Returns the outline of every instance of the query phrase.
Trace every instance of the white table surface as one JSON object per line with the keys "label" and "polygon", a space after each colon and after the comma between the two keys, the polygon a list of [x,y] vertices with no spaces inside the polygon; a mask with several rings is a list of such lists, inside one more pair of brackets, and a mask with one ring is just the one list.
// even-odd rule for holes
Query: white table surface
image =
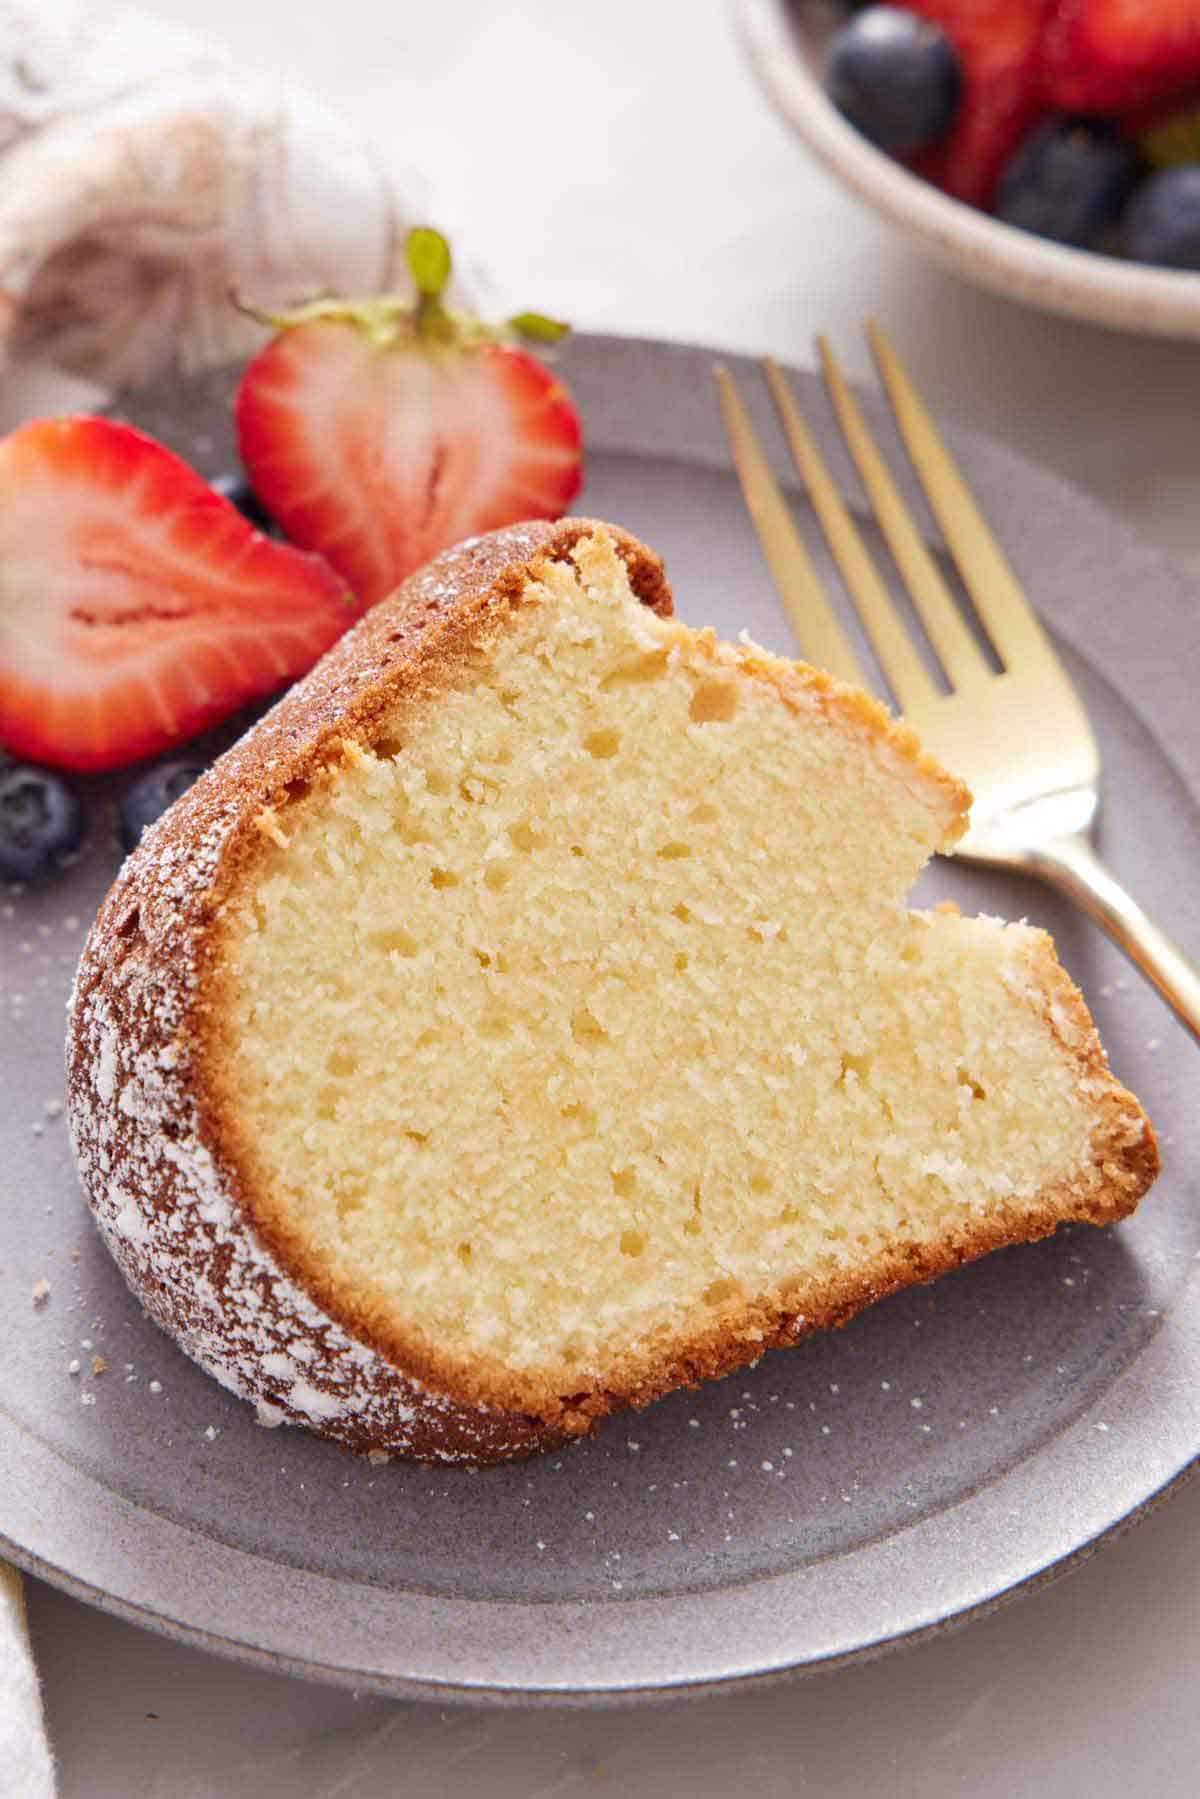
{"label": "white table surface", "polygon": [[[296,77],[361,124],[389,163],[421,166],[446,201],[461,242],[496,278],[506,299],[559,313],[582,326],[724,345],[808,362],[814,332],[832,333],[852,369],[867,369],[856,322],[875,312],[895,330],[938,410],[991,433],[1089,489],[1150,538],[1200,570],[1200,347],[1139,340],[1044,317],[975,292],[934,269],[818,172],[762,102],[744,66],[722,0],[349,0],[158,0],[162,13],[225,38],[240,55]],[[255,1671],[168,1643],[30,1582],[30,1615],[65,1799],[416,1799],[567,1795],[786,1795],[1074,1799],[1192,1799],[1199,1789],[1200,1484],[1194,1485],[1064,1580],[941,1639],[831,1674],[703,1700],[601,1712],[471,1710],[365,1698]]]}

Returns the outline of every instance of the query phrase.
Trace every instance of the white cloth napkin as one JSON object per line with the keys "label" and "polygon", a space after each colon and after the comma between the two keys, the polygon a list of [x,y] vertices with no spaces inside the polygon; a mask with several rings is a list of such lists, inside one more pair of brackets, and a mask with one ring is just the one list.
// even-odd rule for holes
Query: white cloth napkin
{"label": "white cloth napkin", "polygon": [[54,1799],[55,1783],[53,1764],[45,1733],[39,1687],[31,1653],[20,1576],[6,1564],[0,1563],[0,1787],[5,1799]]}
{"label": "white cloth napkin", "polygon": [[[331,291],[360,295],[404,286],[404,232],[415,223],[437,223],[424,184],[411,172],[398,183],[384,174],[356,133],[309,98],[266,74],[242,71],[218,48],[186,30],[114,0],[0,0],[0,430],[35,412],[87,409],[117,388],[137,385],[175,369],[197,369],[244,355],[262,333],[229,305],[231,290],[261,307],[281,307]],[[0,1799],[52,1799],[55,1783],[17,1573],[0,1562]]]}
{"label": "white cloth napkin", "polygon": [[0,0],[0,374],[32,361],[95,383],[101,391],[138,385],[174,367],[193,369],[235,359],[261,340],[262,330],[230,305],[231,292],[262,308],[277,309],[326,293],[367,294],[404,286],[404,232],[415,223],[431,223],[426,186],[412,170],[390,179],[355,131],[308,96],[270,75],[240,68],[219,47],[181,27],[114,0]]}

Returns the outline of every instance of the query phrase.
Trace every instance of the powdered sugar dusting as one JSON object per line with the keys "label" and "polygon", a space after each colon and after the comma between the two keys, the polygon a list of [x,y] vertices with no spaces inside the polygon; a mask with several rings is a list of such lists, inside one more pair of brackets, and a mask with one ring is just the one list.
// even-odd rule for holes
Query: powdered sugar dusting
{"label": "powdered sugar dusting", "polygon": [[466,590],[485,590],[505,568],[535,552],[552,531],[528,527],[444,557],[411,584],[406,606],[378,608],[146,833],[107,897],[87,942],[70,1004],[68,1108],[78,1168],[105,1243],[147,1312],[225,1387],[254,1404],[259,1423],[299,1422],[360,1449],[375,1449],[450,1461],[488,1459],[534,1446],[538,1435],[529,1423],[456,1404],[405,1376],[318,1306],[269,1251],[239,1204],[231,1172],[219,1164],[197,1108],[192,1079],[195,1009],[203,1006],[202,971],[227,859],[239,853],[243,832],[324,729],[331,729],[397,652],[380,646],[418,639]]}

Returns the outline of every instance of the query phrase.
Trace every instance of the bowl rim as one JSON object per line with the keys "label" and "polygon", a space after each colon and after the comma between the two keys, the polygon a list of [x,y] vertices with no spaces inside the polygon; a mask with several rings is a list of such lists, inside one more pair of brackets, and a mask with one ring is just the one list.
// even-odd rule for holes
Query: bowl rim
{"label": "bowl rim", "polygon": [[1200,275],[1130,262],[1103,253],[1060,245],[1003,222],[949,196],[870,143],[838,113],[797,44],[800,22],[788,0],[734,0],[737,22],[745,50],[761,84],[775,106],[826,167],[865,202],[920,241],[927,252],[973,282],[1048,311],[1145,334],[1200,338]]}

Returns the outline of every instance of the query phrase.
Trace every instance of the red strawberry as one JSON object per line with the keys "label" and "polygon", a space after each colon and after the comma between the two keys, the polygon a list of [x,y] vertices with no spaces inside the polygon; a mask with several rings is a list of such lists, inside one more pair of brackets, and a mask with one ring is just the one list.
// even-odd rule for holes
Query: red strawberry
{"label": "red strawberry", "polygon": [[1059,0],[1045,42],[1043,87],[1050,105],[1069,111],[1121,112],[1173,95],[1200,77],[1200,9],[1195,0]]}
{"label": "red strawberry", "polygon": [[[527,518],[560,516],[580,488],[581,470],[579,420],[566,390],[533,356],[477,322],[446,311],[440,297],[449,273],[449,251],[440,235],[423,229],[409,234],[409,259],[419,296],[415,307],[391,297],[361,302],[318,302],[275,322],[282,328],[244,372],[235,403],[240,452],[256,493],[293,542],[323,554],[366,606],[376,602],[436,553],[466,537]],[[511,322],[518,329],[550,339],[564,329],[529,314]]]}
{"label": "red strawberry", "polygon": [[350,623],[355,609],[342,583],[319,559],[266,539],[176,456],[134,428],[97,417],[28,422],[0,442],[0,742],[18,757],[69,769],[96,770],[128,764],[193,734],[308,668]]}
{"label": "red strawberry", "polygon": [[956,197],[977,206],[989,206],[1001,170],[1042,111],[1039,83],[1040,48],[1051,0],[906,0],[908,8],[941,27],[957,51],[963,74],[963,94],[956,123],[947,138],[915,164],[919,172]]}

